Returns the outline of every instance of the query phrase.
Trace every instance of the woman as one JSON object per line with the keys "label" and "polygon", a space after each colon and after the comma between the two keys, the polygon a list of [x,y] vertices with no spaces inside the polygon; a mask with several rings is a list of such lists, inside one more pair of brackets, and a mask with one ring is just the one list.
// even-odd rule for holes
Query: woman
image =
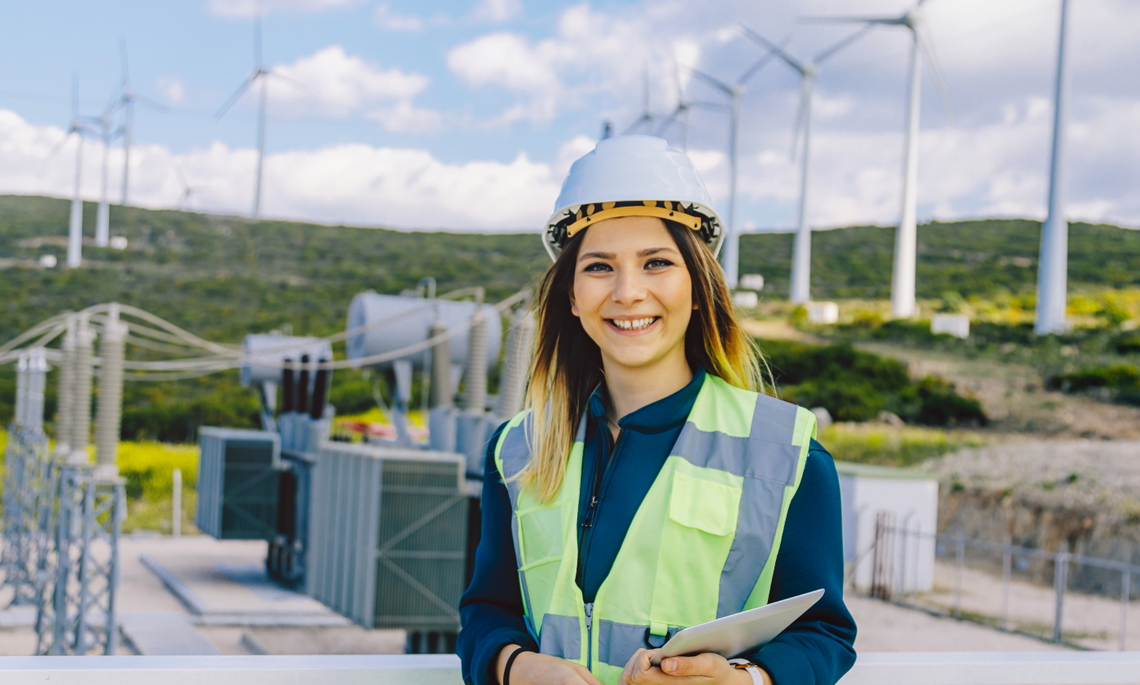
{"label": "woman", "polygon": [[[628,136],[605,140],[572,167],[544,236],[554,262],[541,283],[536,302],[537,338],[526,411],[500,427],[490,442],[484,483],[482,533],[473,580],[462,601],[459,646],[466,683],[506,685],[700,683],[793,685],[836,682],[854,662],[855,625],[842,600],[843,570],[838,479],[830,456],[816,441],[813,414],[763,394],[762,358],[736,321],[729,292],[714,257],[722,239],[720,223],[689,159],[656,137]],[[779,637],[734,664],[715,654],[665,659],[660,668],[649,665],[653,651],[678,629],[824,587],[824,597]]]}

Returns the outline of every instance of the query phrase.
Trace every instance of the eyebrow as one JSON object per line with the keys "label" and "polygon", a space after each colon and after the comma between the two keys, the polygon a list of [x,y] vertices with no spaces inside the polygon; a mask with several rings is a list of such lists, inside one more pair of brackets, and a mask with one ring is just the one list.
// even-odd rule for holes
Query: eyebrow
{"label": "eyebrow", "polygon": [[[644,249],[637,252],[637,257],[647,257],[662,252],[671,252],[679,254],[676,249],[668,247],[654,247]],[[579,255],[578,261],[589,259],[605,259],[612,260],[616,258],[615,253],[603,252],[591,252]]]}

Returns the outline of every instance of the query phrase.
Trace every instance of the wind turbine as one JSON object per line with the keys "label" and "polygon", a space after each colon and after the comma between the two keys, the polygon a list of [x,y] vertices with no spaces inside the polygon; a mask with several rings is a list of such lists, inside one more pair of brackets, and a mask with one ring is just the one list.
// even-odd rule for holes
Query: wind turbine
{"label": "wind turbine", "polygon": [[909,318],[916,313],[915,280],[917,232],[916,228],[919,119],[921,99],[919,53],[922,53],[947,110],[953,120],[954,112],[949,95],[940,73],[922,15],[923,5],[929,0],[918,0],[917,4],[901,15],[892,17],[844,17],[810,18],[805,21],[836,23],[858,23],[870,26],[900,26],[910,31],[913,41],[910,56],[906,139],[905,146],[901,212],[897,231],[892,279],[891,314],[893,318]]}
{"label": "wind turbine", "polygon": [[755,73],[774,57],[775,53],[770,52],[749,67],[734,83],[726,83],[700,71],[692,68],[686,68],[693,76],[725,94],[730,100],[730,118],[728,147],[730,167],[730,192],[728,218],[721,258],[728,287],[733,289],[737,288],[739,267],[738,248],[738,237],[735,224],[738,159],[738,134],[740,111],[740,101],[746,92],[745,84]]}
{"label": "wind turbine", "polygon": [[1065,55],[1068,12],[1068,0],[1061,0],[1061,16],[1055,89],[1054,120],[1047,219],[1042,227],[1038,268],[1038,285],[1035,324],[1035,332],[1039,335],[1064,332],[1067,328],[1066,316],[1068,227],[1064,210],[1064,149],[1069,78]]}
{"label": "wind turbine", "polygon": [[791,279],[790,300],[796,304],[810,302],[811,230],[807,222],[808,177],[810,149],[811,111],[814,84],[820,64],[859,38],[870,29],[868,25],[806,61],[796,60],[780,47],[747,27],[741,26],[747,36],[776,55],[801,76],[801,95],[793,134],[791,155],[794,159],[802,130],[803,148],[801,163],[801,182],[797,229],[794,246]]}
{"label": "wind turbine", "polygon": [[101,191],[101,195],[96,217],[95,247],[106,247],[109,243],[109,221],[108,186],[108,156],[113,136],[112,131],[112,116],[114,112],[114,105],[94,122],[99,126],[103,147]]}
{"label": "wind turbine", "polygon": [[56,146],[49,158],[54,157],[74,134],[78,139],[77,143],[74,194],[70,210],[67,255],[67,264],[70,269],[80,267],[82,260],[82,199],[80,193],[81,189],[82,169],[83,138],[87,128],[85,122],[80,116],[78,110],[78,77],[73,75],[72,84],[72,117],[70,126],[64,137]]}
{"label": "wind turbine", "polygon": [[128,205],[129,189],[130,154],[132,145],[134,110],[135,103],[139,102],[159,111],[168,111],[166,106],[148,98],[138,95],[131,90],[129,80],[129,67],[126,43],[123,39],[120,43],[121,69],[122,78],[117,99],[109,106],[108,113],[120,109],[124,111],[124,120],[122,125],[115,135],[122,135],[124,139],[124,159],[121,196],[121,206]]}
{"label": "wind turbine", "polygon": [[642,113],[640,117],[623,132],[623,135],[631,134],[642,128],[648,131],[651,129],[655,116],[652,112],[650,106],[650,80],[648,66],[646,66],[643,76],[643,86]]}
{"label": "wind turbine", "polygon": [[265,130],[268,80],[270,76],[282,79],[298,85],[295,81],[264,67],[262,60],[261,31],[260,16],[254,19],[254,38],[255,68],[247,79],[217,112],[216,117],[220,119],[245,93],[260,82],[259,103],[258,144],[258,157],[252,218],[257,218],[260,210],[265,134]]}
{"label": "wind turbine", "polygon": [[681,78],[681,69],[674,55],[673,66],[673,73],[675,86],[677,94],[677,104],[672,113],[662,121],[655,134],[661,138],[675,123],[680,123],[682,134],[682,150],[687,152],[687,145],[689,129],[689,112],[695,108],[723,108],[720,104],[704,102],[694,102],[689,100]]}
{"label": "wind turbine", "polygon": [[188,183],[180,167],[175,163],[173,167],[180,183],[183,187],[183,192],[179,200],[178,209],[187,210],[191,209],[191,200],[195,191]]}

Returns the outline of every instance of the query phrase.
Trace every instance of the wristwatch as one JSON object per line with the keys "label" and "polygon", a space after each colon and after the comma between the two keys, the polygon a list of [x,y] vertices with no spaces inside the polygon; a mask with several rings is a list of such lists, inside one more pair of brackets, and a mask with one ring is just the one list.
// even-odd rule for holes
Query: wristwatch
{"label": "wristwatch", "polygon": [[747,671],[752,680],[753,685],[764,685],[762,674],[758,665],[752,663],[745,659],[728,659],[728,663],[732,664],[736,669],[742,669]]}

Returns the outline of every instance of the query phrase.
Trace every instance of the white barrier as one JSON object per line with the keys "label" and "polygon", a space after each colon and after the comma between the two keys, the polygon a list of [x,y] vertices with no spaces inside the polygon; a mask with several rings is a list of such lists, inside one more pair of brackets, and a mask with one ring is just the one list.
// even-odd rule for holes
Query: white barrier
{"label": "white barrier", "polygon": [[[417,656],[385,655],[381,656],[203,656],[38,657],[0,657],[0,681],[7,685],[50,682],[54,685],[197,685],[206,681],[212,685],[461,685],[459,659],[453,655]],[[996,652],[990,653],[861,653],[854,668],[840,681],[842,685],[1140,685],[1140,652],[1042,652],[1022,653]]]}

